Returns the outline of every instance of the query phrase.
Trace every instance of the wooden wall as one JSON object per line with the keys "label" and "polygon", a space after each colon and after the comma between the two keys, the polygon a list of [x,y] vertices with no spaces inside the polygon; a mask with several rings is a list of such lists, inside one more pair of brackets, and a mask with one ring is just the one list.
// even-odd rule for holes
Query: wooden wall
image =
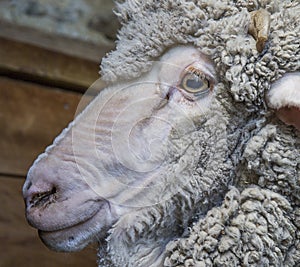
{"label": "wooden wall", "polygon": [[[81,252],[66,254],[49,251],[39,239],[36,231],[27,224],[24,214],[24,207],[21,190],[28,170],[33,161],[52,141],[55,136],[61,132],[73,118],[78,104],[84,91],[98,78],[99,65],[100,59],[93,60],[89,52],[90,46],[83,43],[80,47],[72,47],[72,40],[65,40],[58,37],[57,41],[62,49],[57,49],[52,50],[39,45],[40,34],[31,33],[33,42],[22,41],[9,34],[6,29],[5,36],[0,36],[0,206],[0,267],[34,267],[41,266],[45,267],[64,266],[76,267],[83,266],[96,266],[96,248],[94,244]],[[112,47],[98,47],[100,57]],[[23,35],[30,39],[24,32],[25,29],[21,29]],[[14,34],[18,33],[18,29],[13,28]],[[51,40],[55,44],[55,37],[51,36]]]}

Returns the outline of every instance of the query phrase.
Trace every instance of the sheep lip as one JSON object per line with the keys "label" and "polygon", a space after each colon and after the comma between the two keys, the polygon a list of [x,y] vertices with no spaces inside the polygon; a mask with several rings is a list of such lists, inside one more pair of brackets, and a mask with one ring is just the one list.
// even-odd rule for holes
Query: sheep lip
{"label": "sheep lip", "polygon": [[37,209],[27,218],[29,222],[33,227],[42,232],[47,233],[52,233],[64,231],[69,229],[78,227],[87,223],[95,217],[99,213],[103,210],[104,206],[109,204],[107,201],[99,200],[97,201],[92,201],[92,204],[88,201],[82,205],[81,211],[88,211],[89,213],[84,214],[79,211],[77,216],[73,219],[68,219],[68,217],[63,215],[60,217],[60,221],[58,223],[57,221],[51,222],[52,215],[57,213],[57,210],[61,212],[57,206],[53,209],[47,210],[47,208],[43,209],[44,210]]}

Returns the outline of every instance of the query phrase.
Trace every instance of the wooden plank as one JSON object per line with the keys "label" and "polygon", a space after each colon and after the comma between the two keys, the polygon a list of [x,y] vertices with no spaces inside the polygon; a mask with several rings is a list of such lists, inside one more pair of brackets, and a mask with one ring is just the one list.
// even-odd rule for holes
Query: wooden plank
{"label": "wooden plank", "polygon": [[0,169],[0,173],[15,175],[25,176],[34,159],[43,151],[47,145],[51,144],[53,140],[69,122],[73,120],[76,109],[82,95],[78,93],[70,92],[20,81],[13,80],[0,76]]}
{"label": "wooden plank", "polygon": [[84,92],[90,85],[100,78],[99,72],[100,54],[96,62],[89,60],[76,57],[45,49],[34,45],[23,43],[5,38],[0,37],[0,74],[9,75],[15,77],[34,81],[38,81],[44,84],[50,84],[56,86]]}
{"label": "wooden plank", "polygon": [[0,36],[6,38],[20,42],[30,44],[36,47],[44,48],[47,50],[55,51],[64,54],[94,62],[99,64],[100,60],[108,51],[112,50],[115,46],[114,41],[109,41],[105,39],[100,43],[94,43],[77,39],[75,39],[65,36],[57,34],[52,33],[48,33],[31,27],[18,25],[0,19]]}
{"label": "wooden plank", "polygon": [[48,250],[39,239],[36,230],[32,228],[27,224],[24,214],[24,207],[21,190],[24,179],[17,179],[0,176],[0,201],[1,205],[0,220],[0,267],[14,267],[18,266],[35,267],[43,266],[44,267],[53,267],[60,266],[67,267],[96,266],[96,247],[94,244],[81,252],[71,253],[58,253]]}

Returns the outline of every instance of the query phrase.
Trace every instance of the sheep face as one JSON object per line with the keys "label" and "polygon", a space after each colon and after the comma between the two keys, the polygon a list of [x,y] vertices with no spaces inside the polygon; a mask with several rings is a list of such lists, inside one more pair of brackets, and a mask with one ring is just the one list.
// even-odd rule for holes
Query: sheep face
{"label": "sheep face", "polygon": [[[177,194],[188,194],[192,178],[197,174],[199,177],[199,155],[204,155],[209,146],[220,145],[224,151],[224,144],[218,143],[225,133],[225,122],[219,119],[218,123],[214,122],[215,112],[219,107],[214,98],[216,87],[216,76],[212,62],[198,50],[192,47],[178,47],[170,50],[155,64],[149,73],[131,82],[117,84],[102,91],[90,105],[86,108],[36,161],[30,169],[23,191],[26,204],[26,213],[29,223],[39,230],[40,237],[49,248],[61,251],[71,251],[81,249],[90,242],[104,238],[111,227],[127,214],[150,206],[162,204]],[[193,198],[197,202],[201,197],[201,190],[210,187],[198,178],[196,183],[201,188]],[[206,158],[205,163],[215,160]],[[207,129],[203,132],[199,131],[202,127]]]}

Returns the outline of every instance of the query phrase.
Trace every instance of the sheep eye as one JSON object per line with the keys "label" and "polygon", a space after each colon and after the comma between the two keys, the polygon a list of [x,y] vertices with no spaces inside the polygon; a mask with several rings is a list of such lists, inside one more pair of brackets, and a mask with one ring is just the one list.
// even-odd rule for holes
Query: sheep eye
{"label": "sheep eye", "polygon": [[198,70],[193,69],[192,71],[187,71],[184,75],[181,81],[180,87],[187,92],[192,94],[198,97],[203,97],[207,95],[210,91],[210,84],[209,80],[205,77],[205,75]]}

